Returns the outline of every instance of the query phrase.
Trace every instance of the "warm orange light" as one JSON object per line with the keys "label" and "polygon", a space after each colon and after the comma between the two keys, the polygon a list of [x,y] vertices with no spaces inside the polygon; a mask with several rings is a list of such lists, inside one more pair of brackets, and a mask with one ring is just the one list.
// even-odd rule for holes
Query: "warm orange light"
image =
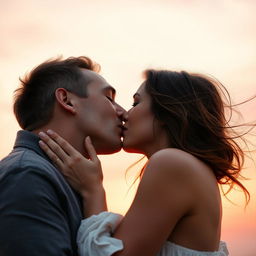
{"label": "warm orange light", "polygon": [[[0,59],[0,122],[1,126],[0,141],[0,158],[4,157],[12,148],[18,126],[12,113],[12,95],[19,82],[17,77],[22,76],[36,65],[47,59],[61,54],[65,57],[72,56],[87,55],[102,64],[102,74],[117,90],[117,101],[127,109],[131,107],[132,101],[132,96],[142,81],[141,74],[143,70],[151,67],[158,68],[179,69],[210,74],[218,78],[228,89],[236,102],[242,101],[255,93],[256,47],[255,29],[256,21],[256,5],[254,1],[206,1],[202,0],[192,1],[155,1],[151,0],[133,1],[103,1],[99,0],[91,1],[62,1],[61,5],[53,1],[34,1],[30,0],[22,1],[6,1],[1,4],[0,13],[2,20],[0,27],[1,34]],[[244,183],[251,193],[251,201],[246,211],[243,210],[242,194],[233,192],[232,200],[240,206],[234,206],[223,199],[223,229],[222,236],[230,245],[230,252],[232,256],[248,256],[255,255],[255,225],[256,199],[255,190],[256,186],[255,167],[251,165],[250,169],[244,171],[244,175],[252,180]],[[132,163],[141,156],[121,152],[112,156],[101,157],[103,162],[105,177],[105,184],[108,196],[109,208],[114,211],[125,213],[131,202],[135,189],[126,195],[129,186],[125,181],[125,170]],[[255,119],[256,100],[241,109],[247,121]]]}

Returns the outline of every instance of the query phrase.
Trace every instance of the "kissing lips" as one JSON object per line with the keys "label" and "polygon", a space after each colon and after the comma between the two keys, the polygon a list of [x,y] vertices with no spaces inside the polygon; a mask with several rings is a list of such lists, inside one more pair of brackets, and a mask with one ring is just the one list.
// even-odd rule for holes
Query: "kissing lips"
{"label": "kissing lips", "polygon": [[121,130],[121,137],[125,136],[124,135],[124,132],[128,129],[122,124],[118,125],[118,126]]}

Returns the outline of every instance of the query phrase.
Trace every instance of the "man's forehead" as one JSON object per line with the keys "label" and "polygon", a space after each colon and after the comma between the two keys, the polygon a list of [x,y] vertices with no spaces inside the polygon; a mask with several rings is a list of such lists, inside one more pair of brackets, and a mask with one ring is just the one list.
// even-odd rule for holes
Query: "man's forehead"
{"label": "man's forehead", "polygon": [[110,92],[115,95],[116,94],[116,90],[106,81],[104,77],[103,77],[99,74],[93,71],[84,69],[82,71],[84,75],[90,81],[88,85],[90,87],[94,89],[102,90],[102,91],[106,92]]}
{"label": "man's forehead", "polygon": [[105,81],[105,79],[99,74],[91,70],[85,69],[82,68],[81,70],[83,74],[84,77],[89,80],[100,80]]}

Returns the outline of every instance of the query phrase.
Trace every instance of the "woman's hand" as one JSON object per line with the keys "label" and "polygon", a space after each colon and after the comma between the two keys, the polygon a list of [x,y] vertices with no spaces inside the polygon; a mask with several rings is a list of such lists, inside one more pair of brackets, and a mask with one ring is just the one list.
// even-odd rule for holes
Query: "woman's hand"
{"label": "woman's hand", "polygon": [[106,210],[105,192],[102,184],[103,176],[100,160],[98,158],[95,150],[93,146],[89,137],[86,137],[85,142],[85,147],[87,150],[90,159],[86,158],[75,149],[65,140],[55,132],[49,129],[46,133],[42,132],[39,133],[40,140],[39,145],[62,173],[66,179],[73,188],[80,193],[83,198],[84,202],[84,206],[86,206],[84,213],[86,217]]}

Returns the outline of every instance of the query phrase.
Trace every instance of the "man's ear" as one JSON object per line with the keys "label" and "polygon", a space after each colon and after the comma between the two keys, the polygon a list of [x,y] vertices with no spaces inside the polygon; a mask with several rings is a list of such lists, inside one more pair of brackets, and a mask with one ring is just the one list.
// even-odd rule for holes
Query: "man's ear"
{"label": "man's ear", "polygon": [[73,94],[66,90],[67,89],[61,88],[57,88],[55,92],[55,95],[57,103],[66,110],[73,114],[77,113],[76,112],[76,111],[73,104]]}

